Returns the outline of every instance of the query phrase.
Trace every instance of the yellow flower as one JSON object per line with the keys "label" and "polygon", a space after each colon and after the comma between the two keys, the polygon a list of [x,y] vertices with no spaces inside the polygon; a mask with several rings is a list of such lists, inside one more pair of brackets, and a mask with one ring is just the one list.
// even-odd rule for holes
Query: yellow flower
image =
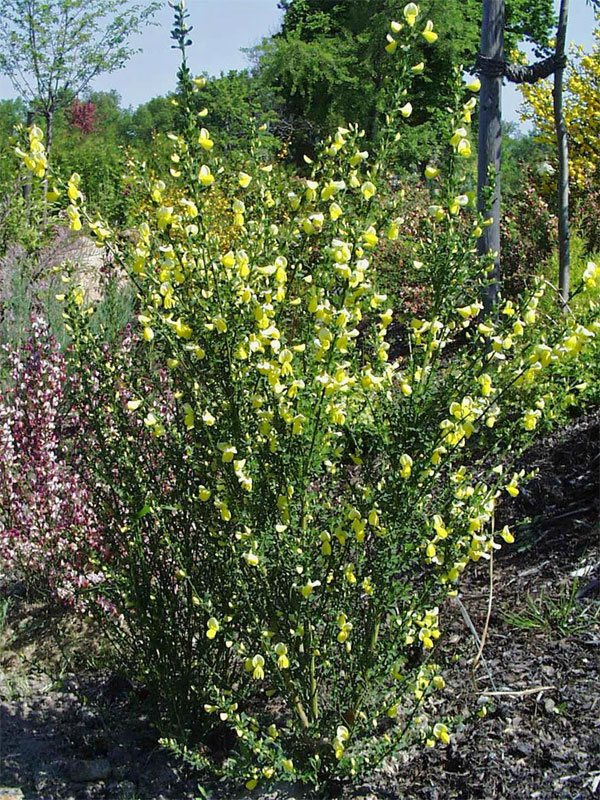
{"label": "yellow flower", "polygon": [[259,565],[259,559],[258,555],[251,551],[246,552],[242,555],[244,559],[248,565],[254,567]]}
{"label": "yellow flower", "polygon": [[221,264],[227,268],[230,268],[234,266],[236,262],[235,254],[231,250],[221,257]]}
{"label": "yellow flower", "polygon": [[214,639],[216,635],[220,628],[219,623],[215,617],[210,617],[207,622],[207,628],[206,637],[210,639]]}
{"label": "yellow flower", "polygon": [[78,187],[80,183],[81,179],[80,175],[77,173],[73,173],[70,178],[68,184],[67,193],[70,200],[73,201],[80,199],[82,195]]}
{"label": "yellow flower", "polygon": [[199,135],[198,142],[202,148],[206,150],[210,150],[213,148],[214,144],[213,140],[211,140],[210,135],[207,129],[202,128]]}
{"label": "yellow flower", "polygon": [[253,679],[260,680],[264,678],[264,669],[263,669],[265,661],[263,655],[258,654],[253,657],[252,661],[253,671]]}
{"label": "yellow flower", "polygon": [[401,113],[403,117],[408,118],[412,113],[413,108],[410,102],[407,102],[404,106],[400,108],[400,113]]}
{"label": "yellow flower", "polygon": [[419,62],[418,64],[414,65],[411,69],[412,72],[416,74],[421,74],[424,70],[425,65],[424,62]]}
{"label": "yellow flower", "polygon": [[344,752],[346,742],[349,738],[349,732],[346,726],[337,726],[336,736],[333,741],[334,751],[336,758],[340,760]]}
{"label": "yellow flower", "polygon": [[361,161],[365,161],[368,157],[368,151],[361,151],[355,153],[351,156],[349,160],[352,167],[356,167]]}
{"label": "yellow flower", "polygon": [[333,221],[337,220],[343,213],[342,209],[338,203],[334,201],[330,204],[329,210],[330,216]]}
{"label": "yellow flower", "polygon": [[522,423],[523,427],[527,430],[532,430],[536,427],[538,420],[541,416],[541,411],[538,409],[532,410],[530,409],[525,412],[523,416]]}
{"label": "yellow flower", "polygon": [[500,535],[506,543],[510,544],[514,542],[514,537],[510,531],[509,527],[506,524],[500,532]]}
{"label": "yellow flower", "polygon": [[209,167],[205,165],[202,165],[199,171],[198,175],[198,179],[202,186],[210,186],[214,181],[214,176],[212,175]]}
{"label": "yellow flower", "polygon": [[78,208],[73,205],[69,205],[67,209],[67,215],[69,219],[70,223],[70,230],[75,231],[79,231],[82,227],[81,219]]}
{"label": "yellow flower", "polygon": [[275,652],[278,656],[277,664],[280,669],[288,669],[290,664],[289,660],[287,656],[287,648],[285,644],[279,641],[274,648]]}
{"label": "yellow flower", "polygon": [[479,91],[481,87],[481,83],[478,77],[473,78],[470,82],[466,84],[466,88],[470,91],[475,92],[479,92]]}
{"label": "yellow flower", "polygon": [[594,261],[588,261],[586,268],[583,273],[582,278],[587,288],[596,288],[600,282],[600,266],[596,265]]}
{"label": "yellow flower", "polygon": [[371,225],[366,231],[361,234],[361,239],[365,247],[371,249],[376,246],[378,241],[378,237],[375,228]]}
{"label": "yellow flower", "polygon": [[508,484],[504,487],[510,496],[515,497],[519,494],[518,483],[519,475],[515,473]]}
{"label": "yellow flower", "polygon": [[422,33],[423,36],[428,43],[434,43],[438,38],[438,34],[433,31],[433,22],[429,19],[426,24],[425,28]]}
{"label": "yellow flower", "polygon": [[192,328],[188,324],[184,322],[180,318],[175,322],[171,324],[176,335],[187,340],[191,338],[192,334]]}
{"label": "yellow flower", "polygon": [[312,227],[315,231],[319,231],[322,227],[325,219],[324,214],[320,213],[314,213],[309,216],[309,220]]}
{"label": "yellow flower", "polygon": [[224,442],[218,442],[218,448],[222,453],[222,460],[224,463],[228,463],[232,462],[235,454],[237,454],[237,449],[232,445],[228,443]]}
{"label": "yellow flower", "polygon": [[352,623],[348,622],[345,614],[340,613],[338,617],[338,625],[340,630],[337,636],[337,640],[341,643],[345,643],[350,635],[353,628]]}
{"label": "yellow flower", "polygon": [[182,206],[185,216],[191,219],[195,218],[198,214],[198,209],[195,203],[188,199],[184,198],[180,200],[180,205]]}
{"label": "yellow flower", "polygon": [[361,185],[361,192],[363,196],[366,200],[370,200],[376,193],[376,187],[371,181],[367,181]]}
{"label": "yellow flower", "polygon": [[345,181],[335,181],[331,180],[325,185],[321,191],[321,199],[326,201],[332,198],[339,191],[345,188]]}
{"label": "yellow flower", "polygon": [[238,179],[239,185],[243,188],[247,188],[251,181],[252,177],[246,173],[241,170],[238,174]]}
{"label": "yellow flower", "polygon": [[385,47],[385,49],[388,53],[393,54],[397,47],[397,41],[389,34],[387,34],[386,37],[388,43]]}
{"label": "yellow flower", "polygon": [[411,474],[413,462],[412,458],[407,454],[403,454],[400,458],[401,471],[400,473],[401,477],[407,479]]}
{"label": "yellow flower", "polygon": [[208,426],[210,426],[214,425],[216,420],[214,416],[207,410],[205,410],[202,415],[202,419],[204,423]]}
{"label": "yellow flower", "polygon": [[439,175],[440,169],[431,165],[427,165],[425,169],[425,175],[427,179],[432,179],[438,176]]}
{"label": "yellow flower", "polygon": [[43,141],[43,132],[37,125],[33,125],[29,130],[29,134],[30,142],[37,141]]}
{"label": "yellow flower", "polygon": [[159,230],[164,230],[168,225],[172,224],[174,220],[173,211],[173,206],[161,206],[157,211],[157,219]]}
{"label": "yellow flower", "polygon": [[433,732],[434,736],[444,744],[448,744],[450,742],[450,738],[449,731],[446,725],[441,723],[437,723],[433,728]]}
{"label": "yellow flower", "polygon": [[419,9],[418,5],[413,2],[411,2],[404,7],[403,14],[406,21],[409,26],[412,27],[415,25],[416,19],[419,13]]}
{"label": "yellow flower", "polygon": [[322,582],[318,581],[309,581],[304,585],[298,588],[300,592],[304,598],[308,598],[312,593],[315,588],[320,586]]}
{"label": "yellow flower", "polygon": [[227,330],[227,323],[222,317],[218,316],[213,318],[212,322],[216,330],[220,333],[225,333]]}
{"label": "yellow flower", "polygon": [[458,154],[465,158],[470,157],[471,153],[471,145],[468,139],[461,139],[457,146],[456,150]]}

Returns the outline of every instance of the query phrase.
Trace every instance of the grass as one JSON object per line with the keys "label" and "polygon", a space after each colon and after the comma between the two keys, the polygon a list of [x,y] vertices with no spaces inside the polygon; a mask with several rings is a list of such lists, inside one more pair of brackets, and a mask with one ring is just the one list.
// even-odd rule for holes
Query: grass
{"label": "grass", "polygon": [[506,612],[502,615],[506,623],[514,627],[525,630],[538,631],[551,631],[563,637],[571,635],[580,635],[585,634],[600,623],[600,604],[578,600],[579,583],[576,579],[572,584],[563,586],[555,597],[543,591],[536,597],[528,593],[523,610]]}

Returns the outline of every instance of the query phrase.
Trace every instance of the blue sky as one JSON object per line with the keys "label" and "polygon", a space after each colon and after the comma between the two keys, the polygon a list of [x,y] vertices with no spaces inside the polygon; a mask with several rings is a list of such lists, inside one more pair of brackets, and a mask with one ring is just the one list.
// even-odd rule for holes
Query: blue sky
{"label": "blue sky", "polygon": [[[248,66],[248,59],[239,49],[256,45],[265,37],[278,31],[283,14],[277,7],[277,0],[188,0],[189,22],[194,27],[190,35],[194,45],[188,49],[188,58],[193,74],[207,73],[213,76],[234,69],[242,69]],[[92,89],[105,91],[117,88],[124,105],[136,106],[158,95],[164,95],[175,87],[179,55],[171,46],[170,33],[174,13],[165,0],[164,7],[154,18],[155,25],[148,26],[140,36],[131,40],[132,47],[142,49],[118,72],[100,76],[94,81]],[[13,97],[14,93],[7,78],[0,76],[0,97]]]}
{"label": "blue sky", "polygon": [[[193,46],[189,50],[190,65],[195,74],[206,73],[216,75],[223,71],[245,68],[248,64],[247,58],[240,48],[251,47],[259,43],[262,38],[277,32],[283,14],[277,7],[277,0],[188,0],[187,6],[191,16]],[[123,105],[137,106],[155,96],[165,94],[174,88],[178,59],[177,53],[172,49],[169,34],[172,18],[172,11],[165,0],[163,10],[154,18],[158,25],[149,27],[131,44],[142,49],[118,72],[101,76],[92,84],[95,90],[119,89]],[[570,5],[568,39],[591,49],[594,20],[591,7],[583,0],[574,0]],[[520,94],[509,85],[503,93],[504,119],[516,120]],[[0,76],[0,97],[13,97],[14,93],[7,78]]]}

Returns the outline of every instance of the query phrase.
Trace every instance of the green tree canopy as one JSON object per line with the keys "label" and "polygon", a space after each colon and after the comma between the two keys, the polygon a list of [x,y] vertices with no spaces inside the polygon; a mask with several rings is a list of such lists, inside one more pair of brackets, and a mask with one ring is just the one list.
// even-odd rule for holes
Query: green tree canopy
{"label": "green tree canopy", "polygon": [[8,76],[17,92],[33,111],[45,116],[47,124],[47,149],[51,147],[53,114],[58,109],[69,105],[75,97],[86,89],[97,75],[119,69],[135,51],[128,42],[131,36],[139,31],[159,7],[158,0],[131,3],[127,0],[0,0],[0,34],[3,44],[0,54],[0,71]]}
{"label": "green tree canopy", "polygon": [[[285,12],[281,33],[263,43],[259,56],[259,72],[261,79],[274,88],[278,95],[282,117],[290,122],[296,131],[302,131],[304,139],[317,138],[336,124],[356,120],[374,139],[378,115],[384,110],[386,77],[394,58],[384,51],[385,38],[391,20],[402,18],[402,6],[387,0],[282,0],[280,6]],[[473,66],[479,46],[481,19],[481,0],[433,0],[421,6],[420,20],[433,19],[440,36],[434,47],[423,41],[421,54],[427,65],[426,71],[414,84],[412,135],[407,134],[405,144],[406,157],[410,160],[427,156],[437,135],[436,116],[448,104],[453,66],[463,64],[467,70]],[[540,49],[546,48],[554,19],[551,0],[510,0],[507,4],[507,49],[524,39],[534,42]]]}

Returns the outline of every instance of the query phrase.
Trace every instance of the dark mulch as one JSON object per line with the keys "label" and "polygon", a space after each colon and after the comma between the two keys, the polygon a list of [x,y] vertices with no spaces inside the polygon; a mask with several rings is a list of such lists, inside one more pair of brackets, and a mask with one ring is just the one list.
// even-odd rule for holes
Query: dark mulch
{"label": "dark mulch", "polygon": [[[600,599],[599,595],[600,561],[599,513],[600,505],[600,412],[580,418],[539,442],[522,457],[526,469],[538,468],[538,474],[523,489],[516,501],[500,508],[498,524],[523,520],[516,544],[495,556],[491,575],[493,591],[492,612],[482,658],[473,666],[478,647],[468,625],[481,636],[485,628],[489,597],[490,567],[482,561],[464,578],[460,598],[443,611],[447,641],[458,657],[445,673],[448,683],[439,713],[455,719],[451,746],[431,750],[411,749],[390,762],[362,786],[342,787],[343,800],[398,798],[600,798]],[[13,597],[13,611],[0,654],[0,786],[21,787],[25,797],[52,800],[71,798],[179,798],[197,797],[197,780],[162,751],[143,711],[143,699],[128,682],[114,676],[73,674],[73,653],[55,649],[48,657],[50,620],[46,626],[42,612]],[[82,761],[95,763],[105,773],[103,781],[74,781]],[[313,797],[297,787],[254,794],[255,798]],[[245,796],[221,786],[214,789],[211,796],[221,799]],[[58,683],[49,677],[61,671],[69,668]],[[485,706],[486,716],[476,715]]]}

